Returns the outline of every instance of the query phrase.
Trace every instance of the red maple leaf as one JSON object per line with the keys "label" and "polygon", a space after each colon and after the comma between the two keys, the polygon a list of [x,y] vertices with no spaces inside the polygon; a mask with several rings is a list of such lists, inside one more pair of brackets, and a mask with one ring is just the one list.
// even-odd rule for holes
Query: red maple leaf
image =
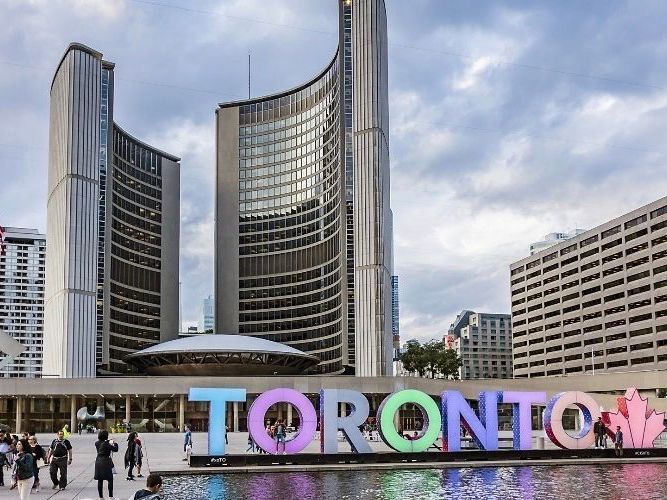
{"label": "red maple leaf", "polygon": [[653,441],[665,430],[664,421],[666,412],[658,413],[654,410],[648,409],[648,399],[641,398],[636,388],[628,388],[624,397],[617,398],[619,408],[615,411],[603,412],[603,420],[609,425],[608,433],[613,436],[616,431],[616,427],[620,427],[623,434],[624,445],[628,448],[653,448]]}

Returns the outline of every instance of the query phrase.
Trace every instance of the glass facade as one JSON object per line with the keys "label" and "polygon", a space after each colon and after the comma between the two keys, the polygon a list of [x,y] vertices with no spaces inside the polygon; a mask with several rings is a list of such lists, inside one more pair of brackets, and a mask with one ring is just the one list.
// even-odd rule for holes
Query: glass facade
{"label": "glass facade", "polygon": [[284,343],[319,357],[321,362],[317,369],[322,372],[342,372],[343,368],[343,273],[341,258],[342,205],[343,199],[340,165],[341,141],[339,98],[339,64],[337,56],[320,78],[306,87],[291,94],[239,106],[239,333]]}
{"label": "glass facade", "polygon": [[141,144],[115,126],[113,133],[113,163],[111,189],[111,237],[109,303],[109,370],[116,373],[129,373],[137,370],[121,361],[125,356],[160,342],[162,211],[162,156]]}

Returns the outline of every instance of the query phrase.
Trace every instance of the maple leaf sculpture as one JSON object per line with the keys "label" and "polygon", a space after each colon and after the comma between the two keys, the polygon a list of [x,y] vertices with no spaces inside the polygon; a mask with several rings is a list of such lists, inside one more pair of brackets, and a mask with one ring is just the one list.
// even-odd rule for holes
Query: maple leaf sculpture
{"label": "maple leaf sculpture", "polygon": [[665,412],[658,413],[654,410],[648,409],[648,398],[642,399],[636,388],[628,388],[624,397],[618,397],[618,410],[602,413],[603,419],[608,426],[607,432],[611,437],[615,434],[617,425],[622,429],[625,448],[653,448],[653,442],[665,429],[664,423],[665,417]]}

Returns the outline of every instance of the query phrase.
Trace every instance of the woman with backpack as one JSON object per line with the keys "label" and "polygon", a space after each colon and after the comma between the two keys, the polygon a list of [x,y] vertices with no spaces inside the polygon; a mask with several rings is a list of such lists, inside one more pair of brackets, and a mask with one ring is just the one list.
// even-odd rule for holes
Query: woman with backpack
{"label": "woman with backpack", "polygon": [[125,466],[128,470],[128,474],[125,480],[132,481],[135,479],[133,474],[133,470],[137,462],[137,445],[136,441],[137,433],[132,431],[128,436],[127,441],[127,447],[124,458]]}
{"label": "woman with backpack", "polygon": [[16,445],[16,455],[14,461],[14,472],[20,499],[25,500],[29,498],[34,481],[34,460],[32,455],[30,452],[30,444],[25,440],[19,440]]}
{"label": "woman with backpack", "polygon": [[108,431],[102,429],[98,435],[98,440],[95,444],[97,452],[95,463],[95,467],[94,478],[97,482],[99,498],[103,498],[103,483],[106,479],[108,483],[108,488],[109,498],[113,497],[113,470],[114,466],[110,453],[119,451],[118,444],[109,439]]}

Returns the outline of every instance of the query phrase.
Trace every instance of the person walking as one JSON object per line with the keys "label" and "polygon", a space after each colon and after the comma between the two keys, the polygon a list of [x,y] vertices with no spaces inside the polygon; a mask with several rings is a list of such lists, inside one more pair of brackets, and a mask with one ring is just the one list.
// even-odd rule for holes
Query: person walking
{"label": "person walking", "polygon": [[83,425],[83,423],[79,422],[77,427],[78,429],[78,434],[81,435],[82,435]]}
{"label": "person walking", "polygon": [[229,426],[227,425],[225,425],[225,444],[229,444],[228,437],[229,430]]}
{"label": "person walking", "polygon": [[136,436],[136,432],[132,432],[128,435],[127,442],[127,448],[125,454],[124,460],[125,466],[128,470],[126,480],[131,481],[135,480],[133,473],[133,470],[136,464],[136,454],[137,446],[135,440]]}
{"label": "person walking", "polygon": [[4,481],[4,472],[5,466],[9,467],[10,463],[8,457],[9,452],[10,453],[10,449],[12,443],[11,436],[3,430],[0,430],[0,486],[5,486]]}
{"label": "person walking", "polygon": [[25,500],[29,499],[34,481],[34,460],[30,452],[30,446],[28,442],[23,439],[17,442],[16,447],[15,467],[16,481],[20,499]]}
{"label": "person walking", "polygon": [[[57,489],[64,490],[67,485],[67,467],[72,463],[73,457],[73,451],[72,446],[69,440],[65,439],[63,430],[57,431],[57,437],[52,442],[48,452],[47,460],[50,465],[50,476],[53,483],[53,489]],[[60,472],[60,478],[57,477]]]}
{"label": "person walking", "polygon": [[71,433],[68,424],[65,424],[62,429],[64,436],[65,439],[69,439],[70,436],[71,438]]}
{"label": "person walking", "polygon": [[118,452],[118,444],[113,439],[109,439],[108,431],[102,429],[98,435],[98,439],[95,443],[97,454],[95,462],[94,479],[97,480],[97,486],[99,498],[103,500],[103,482],[107,480],[108,486],[108,493],[110,498],[113,497],[113,471],[114,465],[111,456],[111,452]]}
{"label": "person walking", "polygon": [[253,453],[255,453],[256,449],[255,442],[251,434],[249,432],[247,444],[248,444],[246,451],[246,454],[249,450],[250,451]]}
{"label": "person walking", "polygon": [[602,449],[604,444],[604,437],[606,433],[606,427],[602,419],[602,417],[598,417],[598,419],[594,425],[595,445],[595,449]]}
{"label": "person walking", "polygon": [[40,492],[39,468],[38,464],[38,460],[46,460],[46,454],[42,446],[37,443],[37,439],[35,435],[33,435],[28,439],[28,443],[30,448],[30,452],[33,458],[34,474],[34,482],[32,488],[36,492]]}
{"label": "person walking", "polygon": [[616,432],[614,437],[615,453],[617,457],[622,457],[623,455],[623,434],[619,425],[616,428]]}
{"label": "person walking", "polygon": [[143,458],[143,446],[138,434],[136,433],[135,442],[137,446],[136,451],[137,477],[141,478],[145,477],[141,473],[142,464]]}
{"label": "person walking", "polygon": [[189,425],[185,425],[185,434],[183,434],[183,452],[185,456],[182,461],[187,462],[189,456],[192,451],[192,431]]}

